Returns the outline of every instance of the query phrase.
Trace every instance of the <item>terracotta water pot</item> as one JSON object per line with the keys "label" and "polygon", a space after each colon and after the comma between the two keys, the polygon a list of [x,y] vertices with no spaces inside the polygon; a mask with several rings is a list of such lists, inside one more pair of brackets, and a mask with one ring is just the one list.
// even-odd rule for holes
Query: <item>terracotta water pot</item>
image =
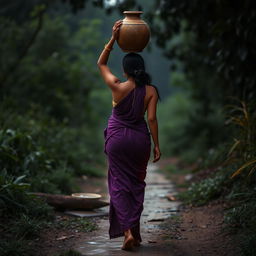
{"label": "terracotta water pot", "polygon": [[149,27],[146,22],[141,19],[140,16],[143,12],[139,11],[124,11],[125,16],[126,16],[123,20],[123,22],[120,28],[119,35],[117,42],[120,48],[125,52],[140,52],[145,48],[149,41],[150,37],[150,31]]}

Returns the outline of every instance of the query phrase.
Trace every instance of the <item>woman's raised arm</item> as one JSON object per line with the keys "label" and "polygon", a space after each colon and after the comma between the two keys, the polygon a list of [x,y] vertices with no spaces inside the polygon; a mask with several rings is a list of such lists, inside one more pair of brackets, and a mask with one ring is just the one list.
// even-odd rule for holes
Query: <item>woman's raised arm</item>
{"label": "woman's raised arm", "polygon": [[114,76],[107,65],[107,63],[109,56],[110,52],[113,48],[114,43],[116,40],[119,34],[119,30],[121,25],[122,25],[122,20],[120,20],[116,22],[115,23],[112,30],[112,36],[110,40],[105,46],[97,62],[97,64],[100,70],[102,76],[105,82],[110,88],[111,90],[115,90],[117,89],[117,85],[121,82],[120,81],[115,75]]}

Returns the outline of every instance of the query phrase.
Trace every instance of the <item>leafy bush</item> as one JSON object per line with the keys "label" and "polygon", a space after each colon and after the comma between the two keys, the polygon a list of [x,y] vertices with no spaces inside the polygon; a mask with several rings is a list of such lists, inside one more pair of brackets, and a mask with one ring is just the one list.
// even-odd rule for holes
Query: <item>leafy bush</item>
{"label": "leafy bush", "polygon": [[241,255],[244,256],[251,256],[256,255],[256,245],[255,247],[256,236],[255,232],[245,232],[245,233],[239,236],[241,243]]}
{"label": "leafy bush", "polygon": [[50,157],[51,154],[41,145],[38,145],[35,139],[28,133],[8,129],[6,130],[0,130],[0,163],[3,170],[8,170],[8,174],[11,177],[16,177],[20,175],[24,175],[25,180],[30,183],[29,189],[33,191],[50,192],[60,192],[71,193],[75,186],[73,180],[72,181],[74,174],[58,159]]}
{"label": "leafy bush", "polygon": [[255,250],[255,244],[256,238],[255,234],[256,226],[255,214],[256,210],[256,205],[255,188],[248,189],[248,187],[242,189],[242,187],[235,185],[240,188],[238,189],[234,187],[231,192],[228,199],[233,201],[234,205],[229,209],[225,210],[224,220],[228,225],[226,228],[237,234],[237,239],[240,241],[241,253],[242,256],[248,256],[255,255],[256,251]]}
{"label": "leafy bush", "polygon": [[21,239],[2,239],[1,237],[0,242],[0,255],[5,256],[11,256],[9,255],[16,256],[31,256],[35,255],[34,252],[34,250],[32,250],[30,245],[29,243],[30,241],[25,239],[19,238]]}
{"label": "leafy bush", "polygon": [[54,213],[53,208],[49,206],[41,199],[29,193],[30,184],[23,182],[25,175],[19,176],[17,178],[8,174],[5,169],[1,171],[0,180],[0,217],[1,221],[0,230],[1,234],[0,245],[0,255],[31,255],[35,254],[29,245],[29,240],[34,238],[38,235],[40,230],[45,226],[46,221],[52,221],[54,218]]}
{"label": "leafy bush", "polygon": [[[0,255],[36,255],[29,245],[32,240],[46,224],[46,220],[52,221],[54,211],[41,199],[29,192],[66,193],[76,192],[78,188],[74,181],[75,175],[103,175],[103,136],[102,121],[98,115],[99,110],[106,109],[103,105],[94,110],[95,102],[91,102],[90,95],[92,89],[100,89],[99,76],[95,59],[97,44],[102,45],[99,32],[100,20],[95,19],[73,18],[69,15],[65,15],[63,9],[56,15],[56,10],[45,11],[45,6],[30,1],[26,6],[26,11],[20,10],[22,14],[18,17],[4,11],[0,20],[3,25],[0,64],[4,67],[0,71],[0,193],[0,217],[3,221],[0,227],[1,236],[0,243]],[[42,26],[37,26],[43,18]]]}
{"label": "leafy bush", "polygon": [[[236,101],[235,104],[228,105],[227,107],[229,111],[228,116],[226,123],[231,125],[235,131],[234,138],[233,137],[234,142],[228,153],[228,159],[237,164],[238,168],[233,174],[232,177],[234,177],[246,171],[248,172],[248,176],[252,175],[256,169],[256,119],[255,102],[252,100],[246,103],[246,102],[239,100],[235,98]],[[242,160],[243,164],[239,165]]]}
{"label": "leafy bush", "polygon": [[[25,17],[22,23],[18,24],[14,17],[10,19],[1,17],[3,24],[9,24],[2,31],[4,40],[1,52],[5,57],[0,60],[5,68],[0,71],[0,78],[5,77],[5,86],[0,86],[1,94],[1,103],[0,108],[6,111],[0,111],[0,119],[1,129],[9,132],[14,131],[17,136],[10,148],[6,150],[5,159],[12,167],[17,166],[18,170],[10,169],[18,173],[27,166],[30,170],[28,177],[37,173],[48,174],[53,170],[66,165],[70,172],[78,175],[87,174],[94,175],[93,167],[95,162],[99,170],[103,164],[103,120],[99,115],[106,110],[106,105],[97,104],[90,99],[93,89],[101,89],[101,82],[96,64],[92,65],[96,57],[95,49],[98,49],[98,45],[102,45],[99,30],[101,22],[98,18],[89,20],[82,18],[73,19],[71,15],[60,13],[53,14],[56,10],[43,14],[44,23],[36,39],[29,47],[29,51],[22,58],[13,71],[11,77],[8,71],[20,56],[19,49],[26,48],[28,39],[36,28],[38,20],[33,14],[30,19]],[[12,148],[20,148],[19,159],[15,159]],[[51,191],[60,189],[51,184]],[[17,161],[21,161],[24,166],[18,165]],[[7,159],[10,152],[12,158]],[[35,3],[34,9],[38,9]]]}
{"label": "leafy bush", "polygon": [[49,174],[41,174],[39,173],[31,179],[31,191],[41,191],[39,192],[62,194],[60,193],[70,194],[75,191],[79,191],[79,187],[76,184],[74,178],[74,174],[72,170],[63,165],[64,166],[60,166]]}
{"label": "leafy bush", "polygon": [[235,225],[236,227],[245,228],[251,228],[255,230],[256,230],[256,221],[254,217],[255,217],[256,207],[256,199],[246,202],[242,203],[241,201],[238,203],[233,207],[227,211],[226,211],[224,220],[227,223]]}
{"label": "leafy bush", "polygon": [[[101,138],[93,135],[94,131],[85,127],[77,128],[73,128],[63,123],[58,123],[52,119],[44,115],[39,111],[35,111],[26,115],[10,114],[11,120],[7,118],[3,121],[5,114],[0,115],[4,129],[0,130],[0,163],[2,167],[7,169],[9,174],[16,176],[26,174],[26,179],[31,185],[31,190],[36,191],[58,193],[69,193],[78,189],[75,185],[73,179],[74,175],[89,175],[102,176],[104,168],[103,153],[103,134]],[[17,129],[9,129],[10,126]]]}
{"label": "leafy bush", "polygon": [[190,98],[187,94],[179,92],[169,97],[163,102],[159,105],[158,109],[159,117],[159,130],[160,142],[163,153],[166,156],[174,155],[178,155],[184,152],[184,148],[187,139],[185,135],[185,127],[188,121],[188,117],[189,113],[192,108],[192,103]]}
{"label": "leafy bush", "polygon": [[184,162],[193,163],[198,159],[201,160],[206,157],[208,153],[213,151],[223,139],[225,133],[219,133],[218,131],[223,128],[224,119],[224,115],[221,108],[217,107],[212,107],[207,116],[203,116],[200,112],[200,109],[198,105],[186,91],[179,91],[167,98],[164,102],[159,105],[159,125],[160,141],[163,153],[166,156],[179,156]]}
{"label": "leafy bush", "polygon": [[202,181],[196,183],[194,182],[189,186],[188,190],[178,193],[178,197],[183,200],[187,203],[190,203],[194,205],[203,205],[210,201],[211,200],[219,197],[222,193],[225,186],[229,185],[230,182],[227,178],[227,174],[222,172],[218,172],[212,177],[207,178],[202,180]]}
{"label": "leafy bush", "polygon": [[2,170],[0,177],[0,192],[1,216],[11,215],[15,216],[19,216],[23,213],[29,216],[39,218],[51,218],[53,213],[51,207],[44,203],[40,199],[29,193],[30,184],[22,182],[26,175],[24,175],[16,178],[8,174],[6,170]]}
{"label": "leafy bush", "polygon": [[9,226],[8,233],[15,234],[15,235],[17,238],[21,237],[25,239],[33,239],[39,236],[40,233],[39,233],[41,229],[45,226],[45,223],[42,219],[41,221],[37,218],[35,218],[31,216],[29,216],[23,213],[24,214],[21,214],[19,218],[9,222]]}

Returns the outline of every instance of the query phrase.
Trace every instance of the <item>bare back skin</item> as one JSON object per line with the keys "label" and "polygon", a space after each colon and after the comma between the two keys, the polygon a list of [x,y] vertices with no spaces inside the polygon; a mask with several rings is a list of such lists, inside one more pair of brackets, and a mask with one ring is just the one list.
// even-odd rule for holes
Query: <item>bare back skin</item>
{"label": "bare back skin", "polygon": [[[146,94],[144,100],[144,114],[147,112],[148,117],[153,115],[153,113],[150,113],[157,107],[153,105],[156,104],[156,101],[158,97],[157,93],[154,87],[149,85],[146,85]],[[131,92],[135,87],[135,82],[131,80],[128,80],[122,83],[119,83],[119,90],[112,91],[112,97],[115,103],[117,104]]]}

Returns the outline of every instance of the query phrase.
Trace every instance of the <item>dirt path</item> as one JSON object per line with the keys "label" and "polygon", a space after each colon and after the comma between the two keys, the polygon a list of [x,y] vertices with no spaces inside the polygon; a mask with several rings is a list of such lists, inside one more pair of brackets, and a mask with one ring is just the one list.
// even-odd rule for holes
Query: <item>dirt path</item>
{"label": "dirt path", "polygon": [[[158,226],[161,225],[172,215],[176,215],[180,202],[174,201],[169,201],[166,197],[167,194],[174,193],[175,191],[173,184],[161,173],[159,171],[156,165],[150,165],[147,172],[146,183],[147,184],[145,193],[144,208],[141,219],[141,229],[142,243],[139,248],[134,249],[132,253],[139,255],[178,255],[174,253],[172,242],[166,241],[165,237],[167,233]],[[118,255],[127,255],[131,253],[120,249],[123,241],[123,237],[113,239],[109,240],[108,231],[109,225],[108,216],[101,217],[98,222],[100,229],[89,234],[88,239],[82,238],[78,240],[74,248],[83,255],[102,255],[106,256],[111,255],[111,256]],[[108,207],[104,207],[106,212],[108,212]],[[105,193],[106,197],[107,193]]]}
{"label": "dirt path", "polygon": [[[75,229],[71,229],[58,231],[50,230],[46,233],[43,240],[39,240],[40,256],[51,256],[58,252],[73,249],[81,253],[81,255],[91,255],[118,256],[134,254],[151,256],[155,255],[164,256],[239,256],[239,241],[236,241],[235,235],[222,230],[225,226],[223,216],[228,203],[220,200],[215,200],[204,206],[197,207],[185,206],[180,202],[175,200],[175,193],[188,189],[184,184],[190,184],[189,175],[181,172],[175,173],[163,171],[167,165],[177,165],[177,159],[167,159],[159,162],[158,165],[149,165],[146,179],[146,186],[144,206],[141,219],[141,227],[142,245],[131,252],[120,250],[123,242],[123,237],[113,239],[109,240],[108,230],[109,226],[108,213],[109,206],[98,209],[93,212],[84,212],[89,216],[98,224],[99,229],[88,233],[79,232]],[[107,182],[106,178],[87,178],[77,180],[82,192],[102,193],[103,199],[109,201]],[[56,213],[62,218],[70,218],[64,213]],[[171,200],[167,200],[167,195],[172,195]]]}
{"label": "dirt path", "polygon": [[[240,241],[236,238],[236,234],[234,234],[225,227],[227,227],[224,221],[224,211],[230,207],[229,202],[225,201],[220,198],[211,201],[207,204],[202,206],[181,205],[179,214],[179,218],[175,219],[169,218],[165,223],[169,233],[166,240],[172,239],[173,249],[178,252],[176,256],[240,256]],[[203,175],[202,174],[206,172],[203,170],[195,174],[191,175],[191,173],[186,174],[177,172],[167,172],[167,178],[172,181],[175,185],[177,192],[185,191],[191,182],[201,180]],[[179,166],[177,159],[172,159],[170,158],[160,162],[159,168],[164,169],[166,165],[173,165]],[[190,166],[192,170],[196,166]]]}

